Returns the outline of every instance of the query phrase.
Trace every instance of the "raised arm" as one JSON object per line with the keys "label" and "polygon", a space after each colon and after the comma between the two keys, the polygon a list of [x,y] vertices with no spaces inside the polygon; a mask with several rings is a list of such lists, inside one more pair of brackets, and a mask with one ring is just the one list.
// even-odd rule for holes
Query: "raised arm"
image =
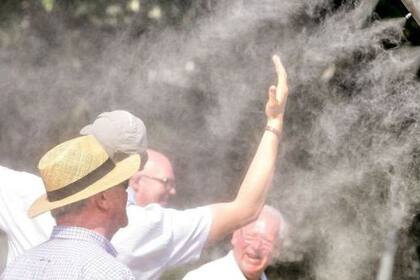
{"label": "raised arm", "polygon": [[272,176],[274,171],[279,143],[281,139],[283,124],[283,118],[288,94],[287,75],[279,57],[276,54],[273,59],[278,78],[278,82],[277,87],[273,85],[269,89],[268,95],[269,95],[265,110],[267,121],[267,125],[255,155],[251,163],[235,199],[230,202],[210,205],[213,219],[208,240],[207,245],[222,238],[236,229],[256,219],[265,202],[267,192],[271,183]]}

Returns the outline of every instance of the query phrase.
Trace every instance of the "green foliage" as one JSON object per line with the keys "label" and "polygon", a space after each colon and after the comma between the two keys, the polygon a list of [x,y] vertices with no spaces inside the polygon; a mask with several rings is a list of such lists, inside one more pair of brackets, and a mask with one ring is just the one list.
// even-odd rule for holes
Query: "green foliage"
{"label": "green foliage", "polygon": [[46,12],[51,12],[53,10],[55,2],[55,0],[42,0],[41,2]]}
{"label": "green foliage", "polygon": [[176,25],[182,22],[187,12],[191,15],[191,9],[198,8],[208,1],[176,0],[171,1],[165,0],[92,0],[88,1],[76,0],[39,0],[35,1],[23,0],[8,0],[0,2],[0,27],[9,28],[11,24],[18,24],[27,17],[32,18],[43,16],[62,18],[65,22],[70,22],[76,27],[90,25],[94,27],[119,28],[126,26],[136,25],[140,25],[144,27],[150,25]]}

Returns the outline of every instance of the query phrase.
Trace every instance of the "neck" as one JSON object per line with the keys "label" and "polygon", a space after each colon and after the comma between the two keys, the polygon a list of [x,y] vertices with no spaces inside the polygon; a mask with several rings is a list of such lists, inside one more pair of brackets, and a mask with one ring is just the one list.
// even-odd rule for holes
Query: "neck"
{"label": "neck", "polygon": [[249,277],[245,275],[244,275],[247,280],[260,280],[261,279],[261,275],[257,277]]}
{"label": "neck", "polygon": [[247,280],[260,280],[264,272],[259,273],[259,275],[258,276],[246,275],[241,267],[240,263],[236,254],[236,251],[234,250],[232,250],[234,259],[239,269],[243,275]]}
{"label": "neck", "polygon": [[93,213],[87,214],[89,213],[80,213],[77,215],[64,215],[56,220],[57,225],[64,226],[69,226],[85,228],[89,230],[93,231],[105,237],[110,241],[115,232],[104,226],[108,223],[100,223],[103,219],[100,215],[96,215]]}

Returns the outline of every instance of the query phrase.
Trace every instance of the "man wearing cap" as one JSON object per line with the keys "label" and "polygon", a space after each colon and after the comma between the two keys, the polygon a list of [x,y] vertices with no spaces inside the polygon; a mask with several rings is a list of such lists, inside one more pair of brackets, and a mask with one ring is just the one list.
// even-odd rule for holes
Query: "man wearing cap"
{"label": "man wearing cap", "polygon": [[[47,240],[55,223],[53,218],[48,212],[32,219],[27,216],[27,210],[35,198],[46,192],[41,178],[30,173],[16,171],[0,165],[0,176],[2,180],[0,184],[0,229],[6,233],[8,245],[7,262],[9,263],[26,250],[35,246]],[[143,169],[130,179],[130,187],[127,191],[130,204],[134,205],[145,206],[151,203],[166,205],[170,197],[176,194],[174,182],[175,179],[171,162],[166,156],[155,150],[148,149],[144,157],[147,161]],[[110,154],[123,158],[123,152],[129,154],[135,152],[144,153],[147,146],[145,126],[141,120],[130,113],[125,111],[115,111],[100,114],[94,125],[97,131],[107,131],[120,129],[124,132],[119,134],[120,140],[110,137],[101,139]],[[104,123],[112,124],[107,127],[103,127]],[[89,130],[91,126],[87,126],[83,130]],[[120,150],[116,154],[113,150]],[[84,134],[92,134],[85,131]]]}
{"label": "man wearing cap", "polygon": [[[283,117],[288,94],[287,81],[287,75],[279,59],[276,55],[273,59],[278,76],[278,85],[269,87],[269,99],[266,106],[267,125],[256,153],[235,199],[231,202],[221,203],[180,211],[172,209],[166,209],[157,204],[152,204],[145,207],[140,207],[129,201],[127,207],[127,212],[129,223],[127,227],[117,232],[112,241],[118,252],[118,258],[132,270],[138,279],[157,279],[162,272],[169,268],[195,260],[199,257],[204,246],[212,244],[241,226],[248,223],[257,218],[259,212],[263,207],[271,177],[273,173],[283,126]],[[136,123],[137,118],[126,112],[125,113],[131,115],[130,119],[123,122],[118,121],[115,123],[109,119],[114,115],[114,112],[101,114],[93,124],[82,130],[82,133],[91,133],[102,143],[109,154],[123,159],[127,153],[122,153],[118,146],[118,141],[104,141],[110,135],[136,139],[136,135],[145,135]],[[139,148],[146,139],[142,141],[135,141],[139,146],[133,149],[143,155]]]}
{"label": "man wearing cap", "polygon": [[49,240],[31,249],[19,256],[7,266],[1,278],[6,279],[113,279],[134,279],[134,276],[127,267],[115,259],[116,251],[109,241],[120,228],[126,226],[128,222],[126,211],[128,179],[140,168],[140,156],[134,154],[117,163],[113,162],[103,147],[94,136],[83,136],[65,142],[55,147],[45,154],[40,161],[38,166],[45,188],[46,194],[41,196],[34,202],[29,210],[29,216],[34,217],[50,210],[57,224],[53,229]]}
{"label": "man wearing cap", "polygon": [[[48,212],[32,219],[28,217],[26,211],[32,203],[34,199],[44,193],[44,187],[41,178],[26,172],[19,172],[0,165],[0,176],[2,180],[0,188],[0,229],[6,233],[8,244],[7,262],[9,263],[26,250],[35,246],[47,240],[55,223],[53,218]],[[157,203],[164,206],[168,203],[169,199],[176,194],[174,182],[175,178],[171,162],[165,155],[155,150],[148,149],[145,157],[147,161],[143,169],[136,173],[129,181],[130,186],[127,190],[130,205],[146,206],[152,203]],[[98,130],[97,123],[101,126],[105,120],[113,125],[101,129],[106,130],[115,129],[123,127],[125,139],[121,139],[122,146],[112,146],[112,143],[119,143],[111,138],[101,140],[105,143],[109,153],[117,157],[125,157],[121,151],[127,151],[127,155],[134,151],[143,152],[147,145],[145,139],[145,128],[143,122],[132,114],[125,111],[115,111],[100,114],[94,125]],[[113,150],[121,150],[116,154]],[[84,128],[85,131],[91,125]]]}
{"label": "man wearing cap", "polygon": [[265,205],[259,216],[255,221],[236,230],[233,234],[231,242],[233,248],[226,256],[206,264],[188,273],[183,279],[186,280],[209,280],[218,279],[241,280],[266,280],[268,279],[264,272],[267,267],[271,264],[273,257],[278,256],[281,247],[281,243],[284,238],[286,230],[286,223],[281,213],[276,209],[270,206]]}

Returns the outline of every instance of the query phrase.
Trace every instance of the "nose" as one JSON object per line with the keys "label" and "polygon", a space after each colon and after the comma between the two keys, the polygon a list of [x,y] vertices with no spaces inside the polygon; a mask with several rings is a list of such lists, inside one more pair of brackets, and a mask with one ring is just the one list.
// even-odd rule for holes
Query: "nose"
{"label": "nose", "polygon": [[261,247],[262,243],[260,239],[254,239],[250,244],[250,246],[253,250],[258,251]]}

